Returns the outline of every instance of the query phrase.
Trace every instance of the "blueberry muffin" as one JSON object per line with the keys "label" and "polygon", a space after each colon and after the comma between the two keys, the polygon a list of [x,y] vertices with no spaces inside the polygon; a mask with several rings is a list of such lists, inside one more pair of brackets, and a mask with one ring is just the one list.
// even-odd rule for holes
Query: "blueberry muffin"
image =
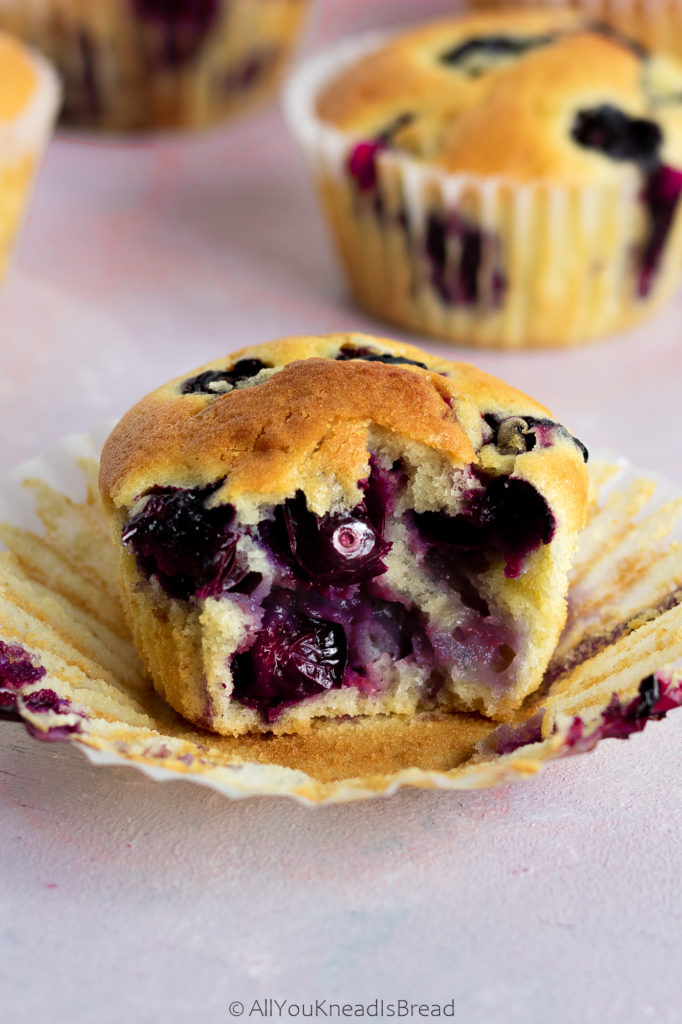
{"label": "blueberry muffin", "polygon": [[40,159],[51,135],[59,99],[59,88],[55,74],[46,62],[7,34],[0,32],[0,280],[4,274],[32,189]]}
{"label": "blueberry muffin", "polygon": [[71,124],[105,130],[134,131],[162,128],[196,127],[215,122],[263,103],[274,94],[300,33],[311,0],[96,0],[35,0],[31,4],[18,0],[0,1],[0,28],[7,28],[42,50],[56,63],[65,84],[64,120]]}
{"label": "blueberry muffin", "polygon": [[679,197],[682,190],[682,65],[647,53],[608,27],[589,26],[571,11],[504,11],[473,14],[413,29],[382,43],[355,44],[307,64],[293,83],[286,102],[290,120],[311,157],[324,204],[354,295],[370,311],[410,329],[473,345],[506,347],[568,345],[625,328],[643,319],[669,297],[679,283],[682,249]]}
{"label": "blueberry muffin", "polygon": [[468,710],[503,718],[538,686],[564,623],[568,565],[586,513],[586,450],[542,405],[473,367],[439,360],[414,348],[361,335],[290,338],[243,351],[170,383],[145,398],[124,417],[104,446],[99,485],[117,546],[126,612],[138,649],[159,693],[181,714],[198,725],[226,734],[305,731],[313,718],[414,713],[419,710]]}

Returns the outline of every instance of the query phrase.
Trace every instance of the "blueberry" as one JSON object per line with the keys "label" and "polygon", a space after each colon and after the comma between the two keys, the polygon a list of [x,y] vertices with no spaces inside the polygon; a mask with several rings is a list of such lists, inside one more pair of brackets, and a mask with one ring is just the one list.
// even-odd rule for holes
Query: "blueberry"
{"label": "blueberry", "polygon": [[501,61],[512,59],[521,56],[532,49],[550,44],[556,37],[552,35],[545,35],[533,37],[514,37],[498,35],[492,35],[471,38],[440,55],[440,62],[445,64],[473,77],[477,77],[490,67]]}
{"label": "blueberry", "polygon": [[394,119],[372,139],[359,142],[354,146],[350,153],[347,164],[348,173],[355,181],[361,192],[373,192],[377,183],[377,167],[376,162],[378,154],[390,146],[394,135],[413,120],[415,115],[411,113],[404,113]]}
{"label": "blueberry", "polygon": [[639,690],[639,699],[636,703],[633,709],[634,717],[638,719],[645,719],[649,717],[654,709],[660,698],[660,689],[657,676],[655,674],[647,677],[640,683]]}
{"label": "blueberry", "polygon": [[383,523],[373,523],[364,501],[349,512],[329,514],[319,517],[308,509],[305,496],[299,491],[294,499],[290,499],[278,509],[278,516],[282,517],[288,543],[289,553],[300,570],[316,584],[342,586],[366,581],[386,572],[386,566],[382,560],[391,547],[384,541],[381,534]]}
{"label": "blueberry", "polygon": [[428,367],[424,363],[401,356],[385,353],[377,352],[368,347],[354,348],[350,346],[344,346],[335,357],[337,361],[360,360],[383,363],[389,365],[412,365],[426,370]]}
{"label": "blueberry", "polygon": [[348,159],[348,172],[355,181],[361,192],[369,192],[375,188],[377,180],[377,174],[376,159],[379,152],[385,148],[385,143],[378,141],[363,141],[356,144],[353,148]]}
{"label": "blueberry", "polygon": [[220,482],[197,490],[158,486],[150,490],[144,508],[130,519],[122,534],[123,542],[132,546],[140,572],[156,578],[170,597],[181,599],[215,597],[229,591],[249,592],[254,586],[253,574],[249,574],[236,556],[237,534],[232,530],[235,511],[232,505],[207,507],[208,500],[222,486]]}
{"label": "blueberry", "polygon": [[231,369],[222,371],[216,370],[206,371],[183,382],[180,389],[181,394],[207,394],[214,395],[230,389],[242,382],[255,376],[269,365],[256,358],[239,360]]}
{"label": "blueberry", "polygon": [[[488,301],[491,309],[497,308],[502,304],[507,286],[506,276],[500,264],[499,239],[486,233],[456,213],[444,217],[433,212],[428,215],[426,234],[426,253],[431,266],[431,282],[443,301],[449,305],[475,305],[482,297],[479,281],[485,249],[489,250],[493,258]],[[450,258],[448,250],[451,243],[458,253],[458,258],[454,260]]]}
{"label": "blueberry", "polygon": [[572,138],[585,148],[594,149],[616,161],[631,161],[647,167],[656,163],[663,138],[662,131],[656,122],[648,119],[631,117],[620,109],[608,104],[604,104],[597,107],[580,110],[576,115],[571,131]]}
{"label": "blueberry", "polygon": [[233,699],[258,712],[265,721],[273,722],[285,708],[342,685],[347,658],[347,644],[343,626],[306,615],[296,609],[294,596],[285,591],[274,591],[268,600],[261,627],[250,650],[233,658],[232,667],[234,682]]}
{"label": "blueberry", "polygon": [[486,486],[479,491],[473,491],[465,503],[463,511],[454,516],[441,512],[427,512],[415,515],[416,525],[429,542],[443,546],[449,557],[474,555],[486,558],[492,553],[501,554],[505,560],[505,574],[509,579],[520,576],[526,556],[553,538],[556,524],[554,517],[545,500],[528,481],[506,476],[485,480]]}
{"label": "blueberry", "polygon": [[533,450],[538,442],[541,448],[550,447],[554,442],[554,434],[559,434],[568,438],[579,448],[585,462],[589,460],[589,453],[585,445],[562,425],[548,419],[526,415],[522,416],[502,417],[495,414],[485,414],[483,418],[493,432],[492,441],[504,452],[517,454]]}

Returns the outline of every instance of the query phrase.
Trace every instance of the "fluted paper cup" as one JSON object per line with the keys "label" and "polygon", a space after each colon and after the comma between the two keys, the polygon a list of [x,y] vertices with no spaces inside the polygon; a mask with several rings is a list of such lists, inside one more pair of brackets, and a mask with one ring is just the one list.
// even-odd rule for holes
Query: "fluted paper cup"
{"label": "fluted paper cup", "polygon": [[[390,794],[404,786],[461,790],[484,788],[532,778],[551,759],[588,751],[604,738],[626,738],[682,703],[682,675],[673,665],[682,655],[682,498],[676,488],[611,456],[593,461],[590,470],[594,499],[572,573],[567,624],[540,691],[531,696],[513,721],[502,725],[475,714],[429,714],[318,721],[308,733],[292,736],[249,735],[231,739],[206,732],[183,720],[159,697],[145,675],[125,622],[116,576],[116,560],[96,486],[99,452],[109,426],[95,434],[70,436],[45,455],[21,466],[0,487],[0,669],[0,706],[6,715],[18,717],[37,739],[75,743],[96,765],[134,765],[156,780],[184,778],[229,796],[274,795],[292,797],[304,803],[339,802]],[[353,733],[354,760],[348,763],[348,733]]]}

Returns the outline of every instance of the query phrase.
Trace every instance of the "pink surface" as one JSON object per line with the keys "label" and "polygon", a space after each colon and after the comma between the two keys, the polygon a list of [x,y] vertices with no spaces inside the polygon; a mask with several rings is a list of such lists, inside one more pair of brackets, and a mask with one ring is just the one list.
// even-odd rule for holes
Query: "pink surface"
{"label": "pink surface", "polygon": [[[126,769],[94,769],[76,750],[31,741],[19,726],[0,722],[0,1020],[228,1022],[230,1001],[242,1000],[248,1012],[254,999],[454,1001],[457,1021],[678,1021],[682,989],[678,960],[682,898],[680,893],[682,713],[626,742],[607,741],[591,756],[556,764],[532,784],[477,794],[404,793],[390,800],[314,811],[262,798],[237,805],[186,783],[156,784]],[[121,412],[160,381],[240,346],[291,332],[354,328],[391,332],[354,309],[344,294],[299,156],[276,110],[204,137],[128,145],[62,138],[51,149],[15,270],[1,294],[0,470],[44,450],[63,432],[84,430]],[[591,447],[610,447],[682,485],[680,459],[681,297],[655,323],[625,336],[575,352],[513,355],[456,352],[538,396]],[[312,43],[413,11],[447,10],[447,3],[323,1]]]}

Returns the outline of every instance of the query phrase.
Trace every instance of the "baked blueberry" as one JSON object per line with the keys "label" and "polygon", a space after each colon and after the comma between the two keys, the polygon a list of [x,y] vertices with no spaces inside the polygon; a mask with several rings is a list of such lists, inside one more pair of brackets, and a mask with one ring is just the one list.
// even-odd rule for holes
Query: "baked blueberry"
{"label": "baked blueberry", "polygon": [[344,346],[339,352],[335,359],[340,360],[360,359],[371,362],[380,362],[386,365],[410,365],[417,366],[423,369],[428,369],[425,363],[402,356],[389,353],[384,353],[373,350],[367,347],[361,348],[354,348],[350,346]]}
{"label": "baked blueberry", "polygon": [[205,371],[183,382],[180,389],[182,394],[217,394],[228,390],[258,375],[267,365],[258,359],[245,359],[237,362],[228,370],[213,370]]}
{"label": "baked blueberry", "polygon": [[576,142],[585,147],[597,150],[614,160],[634,162],[646,167],[656,163],[663,138],[662,130],[656,122],[648,118],[632,117],[616,107],[609,104],[603,104],[597,107],[579,110],[575,118],[571,133]]}
{"label": "baked blueberry", "polygon": [[536,48],[550,44],[556,38],[551,34],[528,37],[493,34],[471,38],[457,44],[440,55],[440,61],[444,64],[472,77],[476,77],[505,61],[512,60]]}

